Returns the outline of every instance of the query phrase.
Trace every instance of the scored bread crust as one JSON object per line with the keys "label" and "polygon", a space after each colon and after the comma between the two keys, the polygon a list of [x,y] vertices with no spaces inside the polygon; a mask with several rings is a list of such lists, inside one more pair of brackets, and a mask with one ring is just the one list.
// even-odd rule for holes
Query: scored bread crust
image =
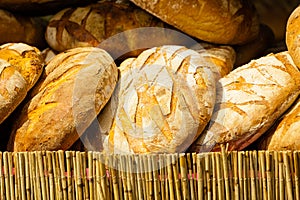
{"label": "scored bread crust", "polygon": [[0,123],[2,123],[15,109],[24,99],[28,91],[32,88],[39,78],[43,70],[44,62],[40,55],[40,51],[36,48],[26,44],[22,43],[8,43],[0,46],[0,79],[1,83],[0,86]]}
{"label": "scored bread crust", "polygon": [[192,50],[181,46],[169,45],[150,49],[145,51],[136,58],[131,58],[124,61],[120,67],[120,79],[110,101],[98,116],[102,137],[104,152],[113,153],[133,153],[182,152],[193,142],[202,131],[210,119],[215,100],[215,78],[210,66],[202,64],[204,60],[198,53]]}
{"label": "scored bread crust", "polygon": [[231,150],[242,150],[253,142],[269,129],[275,121],[284,111],[288,109],[295,100],[299,94],[300,88],[300,72],[294,64],[289,54],[285,51],[277,54],[270,54],[255,60],[234,70],[226,76],[220,79],[217,84],[217,95],[215,108],[210,122],[207,128],[190,148],[189,151],[195,152],[213,150],[220,150],[220,145],[228,143]]}
{"label": "scored bread crust", "polygon": [[265,148],[268,150],[275,150],[279,151],[286,150],[299,150],[300,148],[300,142],[299,144],[300,136],[299,132],[300,128],[300,99],[299,97],[297,101],[296,101],[294,106],[285,114],[273,133],[267,136],[266,140],[267,140],[266,144],[267,143]]}
{"label": "scored bread crust", "polygon": [[101,49],[90,47],[85,47],[81,48],[75,48],[55,56],[46,67],[43,75],[30,95],[32,97],[26,104],[17,118],[13,128],[8,146],[9,151],[59,150],[66,150],[73,144],[96,117],[100,111],[108,101],[113,91],[117,81],[118,71],[116,66],[113,60],[108,53]]}
{"label": "scored bread crust", "polygon": [[160,19],[184,32],[201,40],[219,44],[240,44],[245,43],[254,39],[258,36],[259,30],[259,20],[255,9],[251,1],[245,0],[213,0],[215,1],[207,0],[162,0],[156,1],[130,0],[134,3]]}

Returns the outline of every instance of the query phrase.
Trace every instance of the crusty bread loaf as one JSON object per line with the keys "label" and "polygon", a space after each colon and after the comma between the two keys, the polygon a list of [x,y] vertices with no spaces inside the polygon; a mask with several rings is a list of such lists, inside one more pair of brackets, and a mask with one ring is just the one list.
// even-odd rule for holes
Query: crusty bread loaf
{"label": "crusty bread loaf", "polygon": [[259,20],[255,9],[251,1],[245,0],[235,0],[231,1],[227,0],[171,0],[148,1],[140,0],[131,0],[132,2],[164,21],[184,32],[201,40],[214,43],[223,44],[240,44],[245,43],[254,39],[258,36],[259,30]]}
{"label": "crusty bread loaf", "polygon": [[73,144],[96,117],[100,111],[108,101],[113,91],[117,81],[118,71],[113,59],[102,49],[91,47],[84,47],[82,48],[75,48],[55,56],[45,68],[43,76],[33,89],[31,94],[32,98],[28,101],[15,121],[8,146],[8,150],[13,151],[54,150],[66,150]]}
{"label": "crusty bread loaf", "polygon": [[299,40],[300,34],[300,6],[298,6],[291,14],[288,19],[287,23],[286,32],[286,44],[289,52],[294,62],[298,67],[300,70],[300,44]]}
{"label": "crusty bread loaf", "polygon": [[254,60],[249,63],[234,70],[226,76],[220,79],[217,84],[217,95],[215,108],[210,122],[206,129],[192,146],[189,151],[195,152],[220,149],[220,144],[229,143],[229,150],[242,150],[262,135],[274,122],[296,99],[300,92],[300,72],[294,64],[289,54],[285,51],[277,54],[273,54]]}
{"label": "crusty bread loaf", "polygon": [[0,44],[2,44],[16,42],[20,43],[20,42],[40,48],[44,48],[46,45],[46,41],[44,36],[45,32],[46,25],[43,25],[42,20],[38,18],[35,18],[27,16],[17,15],[19,14],[9,12],[5,10],[0,9]]}
{"label": "crusty bread loaf", "polygon": [[163,47],[152,48],[145,51],[136,58],[131,58],[124,61],[120,67],[120,78],[110,102],[98,116],[102,138],[103,150],[110,153],[145,153],[182,152],[189,146],[202,131],[210,119],[215,100],[215,78],[210,66],[203,64],[204,59],[195,51],[181,46],[168,45]]}
{"label": "crusty bread loaf", "polygon": [[63,51],[70,48],[86,46],[96,46],[106,50],[113,58],[123,60],[128,57],[136,57],[144,50],[150,48],[167,44],[173,44],[187,46],[192,42],[197,43],[192,38],[170,27],[157,18],[131,3],[107,1],[103,1],[85,7],[69,8],[62,10],[52,17],[47,27],[46,34],[46,39],[50,47],[57,51]]}
{"label": "crusty bread loaf", "polygon": [[261,138],[259,142],[258,147],[259,149],[270,150],[275,150],[279,151],[284,150],[300,150],[300,98],[298,98],[298,99],[288,112],[287,112],[273,129],[271,133],[271,130],[266,137]]}
{"label": "crusty bread loaf", "polygon": [[205,61],[209,67],[213,65],[212,70],[217,70],[213,72],[215,73],[216,79],[218,79],[228,74],[233,68],[236,61],[236,53],[234,49],[230,46],[222,45],[216,45],[202,42],[197,44],[190,47],[192,49],[198,52],[203,59],[203,65]]}
{"label": "crusty bread loaf", "polygon": [[1,80],[0,89],[0,123],[2,123],[15,109],[24,99],[29,91],[38,80],[43,70],[44,61],[40,55],[40,51],[36,48],[22,43],[8,43],[0,46],[0,82]]}

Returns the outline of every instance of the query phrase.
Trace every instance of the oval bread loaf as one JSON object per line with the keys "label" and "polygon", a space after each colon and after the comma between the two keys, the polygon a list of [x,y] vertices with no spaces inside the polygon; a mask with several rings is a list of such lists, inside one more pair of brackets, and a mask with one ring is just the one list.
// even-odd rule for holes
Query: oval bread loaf
{"label": "oval bread loaf", "polygon": [[113,153],[143,153],[182,152],[194,141],[204,128],[210,119],[215,100],[215,78],[210,66],[202,65],[204,59],[195,51],[181,46],[169,45],[160,47],[154,48],[145,51],[136,58],[127,59],[120,65],[120,79],[115,90],[110,102],[98,116],[100,126],[103,148],[105,152]]}
{"label": "oval bread loaf", "polygon": [[117,81],[118,71],[116,66],[110,55],[102,49],[91,47],[86,47],[82,48],[75,48],[55,56],[46,67],[42,77],[32,91],[31,98],[22,109],[13,127],[8,147],[9,151],[59,150],[66,150],[73,144],[96,117],[97,115],[107,102],[111,96]]}
{"label": "oval bread loaf", "polygon": [[39,51],[37,48],[21,43],[8,43],[0,46],[0,82],[1,80],[0,89],[0,123],[2,123],[15,109],[24,99],[26,96],[28,91],[32,88],[39,78],[43,70],[44,63]]}
{"label": "oval bread loaf", "polygon": [[213,0],[215,1],[207,0],[162,0],[156,1],[130,0],[134,3],[160,19],[182,31],[192,36],[204,41],[220,44],[240,44],[248,42],[256,38],[259,32],[259,22],[257,13],[251,1],[245,0]]}
{"label": "oval bread loaf", "polygon": [[262,148],[262,147],[267,150],[274,150],[278,151],[289,150],[299,150],[300,148],[300,98],[298,98],[298,99],[290,110],[285,114],[276,127],[274,131],[275,132],[270,133],[261,141],[260,142],[259,147]]}
{"label": "oval bread loaf", "polygon": [[291,14],[288,19],[286,29],[286,44],[289,52],[294,62],[298,67],[300,70],[300,43],[299,39],[300,35],[300,6],[298,6]]}
{"label": "oval bread loaf", "polygon": [[269,129],[274,122],[278,118],[288,109],[298,96],[300,92],[300,72],[294,64],[289,54],[285,51],[277,54],[269,54],[268,56],[262,57],[238,68],[234,70],[226,76],[220,79],[217,84],[217,95],[215,108],[209,124],[207,128],[190,148],[189,151],[195,152],[215,150],[220,150],[220,144],[229,144],[229,150],[242,150],[253,142]]}

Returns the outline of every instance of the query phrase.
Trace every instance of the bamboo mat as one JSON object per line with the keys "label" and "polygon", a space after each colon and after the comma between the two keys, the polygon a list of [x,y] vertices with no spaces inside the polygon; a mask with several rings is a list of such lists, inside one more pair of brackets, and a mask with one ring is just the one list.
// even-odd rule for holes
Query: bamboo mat
{"label": "bamboo mat", "polygon": [[227,152],[223,150],[222,152],[191,154],[128,155],[107,155],[97,152],[56,151],[46,152],[21,152],[17,153],[7,152],[0,152],[0,196],[1,200],[7,199],[12,200],[18,199],[23,200],[28,199],[32,200],[77,199],[81,200],[112,199],[123,199],[127,200],[138,199],[206,199],[210,200],[223,199],[249,199],[253,200],[260,199],[300,199],[299,178],[299,168],[300,156],[299,152],[285,152],[251,151]]}

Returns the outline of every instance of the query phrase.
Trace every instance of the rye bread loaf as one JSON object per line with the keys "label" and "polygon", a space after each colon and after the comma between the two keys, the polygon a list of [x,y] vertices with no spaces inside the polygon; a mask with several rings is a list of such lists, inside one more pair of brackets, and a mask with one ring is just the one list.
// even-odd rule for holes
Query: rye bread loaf
{"label": "rye bread loaf", "polygon": [[231,1],[227,0],[170,0],[149,1],[139,0],[130,0],[134,3],[160,19],[182,31],[192,36],[204,41],[220,44],[240,44],[245,43],[254,39],[258,36],[259,30],[259,22],[256,10],[250,0],[235,0]]}
{"label": "rye bread loaf", "polygon": [[25,105],[16,120],[13,128],[8,146],[8,150],[13,151],[56,150],[66,150],[73,144],[96,117],[97,115],[107,102],[111,96],[117,82],[118,70],[113,60],[109,54],[102,49],[91,47],[85,47],[81,48],[75,48],[55,56],[47,65],[41,78],[30,94],[31,98]]}
{"label": "rye bread loaf", "polygon": [[210,66],[206,65],[207,61],[201,57],[199,53],[181,46],[169,45],[150,49],[145,51],[136,58],[131,58],[124,61],[120,67],[120,78],[115,91],[110,101],[105,107],[98,117],[100,127],[102,147],[104,152],[115,153],[165,153],[183,152],[195,139],[202,131],[210,119],[211,114],[214,106],[215,96],[215,78]]}
{"label": "rye bread loaf", "polygon": [[268,130],[272,125],[291,105],[300,93],[300,72],[294,64],[289,54],[285,51],[277,54],[271,54],[252,61],[234,70],[226,76],[220,79],[217,84],[217,92],[216,103],[210,123],[193,145],[188,150],[194,152],[205,151],[215,151],[220,150],[220,144],[229,144],[229,150],[242,150],[253,142]]}
{"label": "rye bread loaf", "polygon": [[44,63],[39,51],[37,48],[21,43],[8,43],[0,46],[0,82],[1,80],[0,89],[0,123],[2,123],[15,109],[24,99],[29,91],[35,84],[39,78],[43,70]]}

